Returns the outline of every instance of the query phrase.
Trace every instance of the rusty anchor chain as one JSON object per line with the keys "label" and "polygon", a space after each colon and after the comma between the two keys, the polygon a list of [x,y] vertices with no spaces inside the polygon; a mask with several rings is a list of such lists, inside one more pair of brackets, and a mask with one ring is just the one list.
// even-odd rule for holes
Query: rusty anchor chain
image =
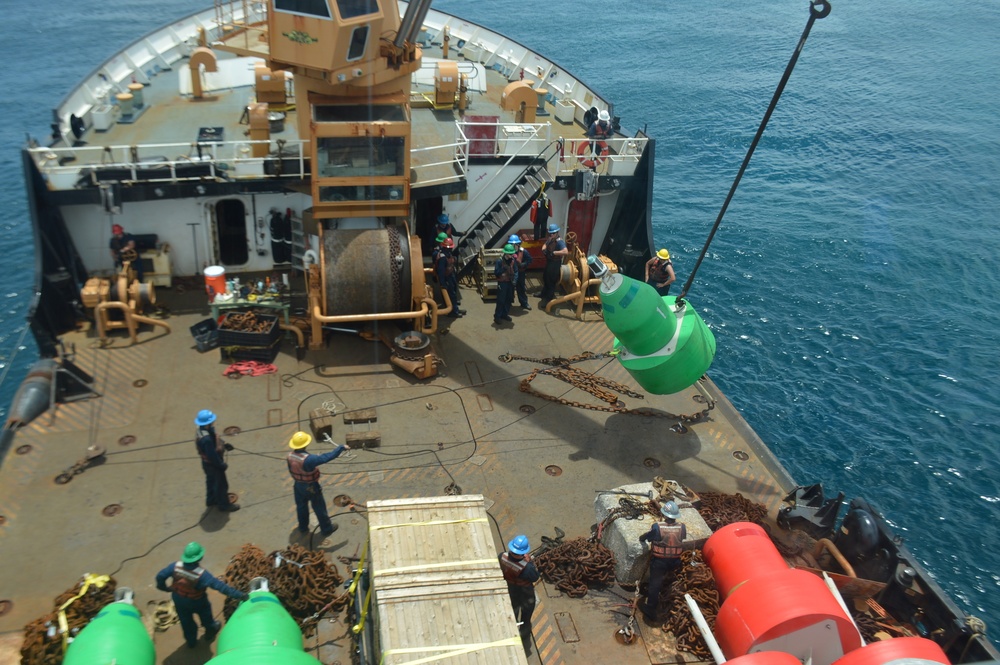
{"label": "rusty anchor chain", "polygon": [[74,636],[84,627],[107,605],[115,600],[116,581],[111,577],[102,587],[90,585],[85,593],[68,605],[65,604],[80,594],[84,580],[80,582],[54,599],[52,612],[44,615],[24,627],[24,639],[20,651],[22,665],[57,665],[63,662],[64,654],[64,637],[59,631],[59,608],[66,606],[64,610],[69,635]]}
{"label": "rusty anchor chain", "polygon": [[[250,581],[257,577],[267,578],[269,591],[277,596],[287,611],[299,622],[305,637],[310,636],[315,629],[315,623],[325,612],[342,610],[348,603],[349,597],[346,591],[341,593],[344,580],[334,564],[330,563],[323,552],[308,550],[298,544],[267,554],[253,544],[245,544],[238,554],[233,557],[225,573],[227,583],[241,590],[249,589]],[[235,611],[238,602],[228,598],[224,609],[227,618]]]}
{"label": "rusty anchor chain", "polygon": [[265,333],[269,332],[274,324],[273,320],[267,319],[261,319],[254,310],[246,312],[229,312],[220,325],[220,329],[244,332],[257,333]]}
{"label": "rusty anchor chain", "polygon": [[[609,352],[601,353],[585,352],[568,358],[558,357],[536,358],[509,353],[503,354],[498,357],[501,362],[508,363],[518,360],[549,366],[536,368],[525,378],[521,380],[519,387],[521,391],[542,399],[572,407],[597,411],[663,418],[691,424],[707,419],[710,410],[714,408],[714,401],[706,400],[708,404],[705,409],[691,414],[681,414],[665,413],[645,408],[634,409],[626,408],[620,397],[623,395],[637,399],[644,399],[644,395],[621,383],[570,366],[579,362],[614,357],[614,353]],[[530,383],[540,374],[551,376],[594,396],[605,404],[593,404],[546,394],[534,389]]]}
{"label": "rusty anchor chain", "polygon": [[584,596],[591,586],[609,586],[615,582],[614,570],[615,564],[614,556],[610,549],[599,543],[593,542],[586,538],[578,538],[553,547],[538,555],[534,563],[544,579],[569,596],[576,598]]}

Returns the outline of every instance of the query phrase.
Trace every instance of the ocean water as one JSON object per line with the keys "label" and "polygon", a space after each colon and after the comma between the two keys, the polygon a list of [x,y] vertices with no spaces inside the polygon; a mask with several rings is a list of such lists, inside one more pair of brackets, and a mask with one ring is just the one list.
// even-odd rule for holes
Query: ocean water
{"label": "ocean water", "polygon": [[[998,259],[1000,255],[1000,113],[996,105],[1000,82],[1000,3],[965,0],[834,0],[831,16],[817,21],[776,110],[688,296],[714,330],[720,348],[710,374],[801,484],[823,481],[828,494],[863,495],[881,509],[917,556],[962,608],[994,625],[993,642],[1000,643],[1000,465],[995,461],[1000,442]],[[658,139],[653,229],[658,244],[670,248],[680,283],[686,281],[808,17],[807,0],[760,0],[755,3],[559,0],[545,2],[436,0],[434,7],[491,27],[547,55],[614,101],[626,132],[643,128]],[[0,32],[15,58],[3,69],[0,102],[0,277],[0,405],[7,405],[35,351],[24,321],[32,288],[33,258],[18,152],[26,133],[45,138],[50,110],[74,83],[123,45],[172,18],[204,8],[206,0],[79,0],[72,4],[42,0],[6,13]]]}

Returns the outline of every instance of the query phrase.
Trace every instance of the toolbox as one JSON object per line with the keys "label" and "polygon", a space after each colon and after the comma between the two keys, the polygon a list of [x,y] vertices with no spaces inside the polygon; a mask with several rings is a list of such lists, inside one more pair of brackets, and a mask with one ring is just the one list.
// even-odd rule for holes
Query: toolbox
{"label": "toolbox", "polygon": [[190,327],[191,333],[195,340],[197,350],[202,353],[218,347],[219,343],[219,331],[215,318],[207,318]]}

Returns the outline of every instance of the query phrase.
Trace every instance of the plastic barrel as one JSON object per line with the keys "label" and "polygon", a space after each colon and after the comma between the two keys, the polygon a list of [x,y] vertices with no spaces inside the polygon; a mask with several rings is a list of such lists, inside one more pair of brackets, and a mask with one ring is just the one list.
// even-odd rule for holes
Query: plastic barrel
{"label": "plastic barrel", "polygon": [[788,566],[762,527],[751,522],[736,522],[719,529],[707,540],[703,548],[703,556],[706,563],[712,570],[721,599],[725,600],[738,586],[752,578],[769,575],[788,569]]}
{"label": "plastic barrel", "polygon": [[950,662],[941,648],[938,644],[928,639],[917,637],[904,637],[874,642],[851,652],[835,661],[833,665],[893,665],[897,663],[909,665],[926,665],[941,664],[948,665]]}
{"label": "plastic barrel", "polygon": [[227,288],[225,276],[225,268],[220,266],[210,266],[205,268],[204,272],[206,287],[206,291],[211,295],[217,295],[227,293]]}
{"label": "plastic barrel", "polygon": [[208,665],[321,665],[317,659],[304,652],[302,636],[299,626],[284,608],[274,594],[264,591],[254,591],[248,600],[241,603],[225,625],[219,636],[217,646],[218,656],[210,661]]}
{"label": "plastic barrel", "polygon": [[103,608],[91,622],[87,624],[70,645],[62,665],[92,665],[96,663],[118,663],[132,665],[153,665],[156,659],[154,646],[141,619],[140,612],[129,602],[114,602]]}

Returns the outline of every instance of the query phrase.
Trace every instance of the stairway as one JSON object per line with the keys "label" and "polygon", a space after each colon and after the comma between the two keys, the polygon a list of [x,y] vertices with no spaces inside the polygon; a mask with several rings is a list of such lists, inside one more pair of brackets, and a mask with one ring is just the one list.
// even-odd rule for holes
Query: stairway
{"label": "stairway", "polygon": [[506,194],[497,200],[485,215],[479,218],[473,226],[457,240],[456,248],[457,266],[459,277],[467,273],[476,263],[480,250],[490,247],[504,240],[523,214],[530,209],[531,204],[541,190],[543,184],[553,182],[553,178],[543,166],[531,166]]}

